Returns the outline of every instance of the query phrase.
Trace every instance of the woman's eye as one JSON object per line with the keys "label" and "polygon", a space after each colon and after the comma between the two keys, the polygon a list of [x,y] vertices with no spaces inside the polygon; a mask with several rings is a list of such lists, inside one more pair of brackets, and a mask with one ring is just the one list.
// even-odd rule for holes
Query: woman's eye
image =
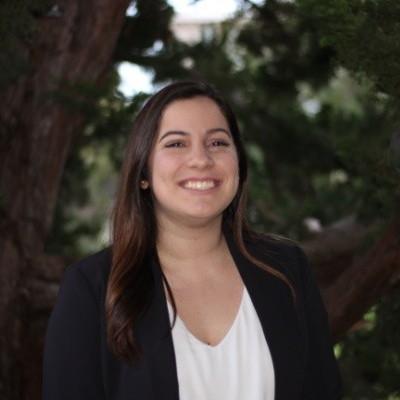
{"label": "woman's eye", "polygon": [[212,143],[212,145],[216,147],[223,146],[229,146],[229,143],[225,142],[227,141],[221,140],[214,140]]}
{"label": "woman's eye", "polygon": [[168,144],[164,147],[171,148],[176,148],[184,146],[185,145],[181,142],[175,142]]}
{"label": "woman's eye", "polygon": [[[210,142],[211,147],[214,147],[229,146],[229,143],[223,140],[212,140],[214,141]],[[166,148],[178,148],[185,147],[185,143],[181,141],[177,141],[179,142],[172,142],[165,145]]]}

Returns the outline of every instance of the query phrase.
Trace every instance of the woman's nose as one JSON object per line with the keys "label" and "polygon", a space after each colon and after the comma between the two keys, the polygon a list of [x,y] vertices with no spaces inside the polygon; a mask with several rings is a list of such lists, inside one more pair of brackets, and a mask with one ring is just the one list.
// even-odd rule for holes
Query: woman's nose
{"label": "woman's nose", "polygon": [[203,168],[212,165],[214,162],[213,158],[208,149],[204,144],[201,144],[197,145],[193,145],[189,154],[188,163],[189,166],[194,167]]}

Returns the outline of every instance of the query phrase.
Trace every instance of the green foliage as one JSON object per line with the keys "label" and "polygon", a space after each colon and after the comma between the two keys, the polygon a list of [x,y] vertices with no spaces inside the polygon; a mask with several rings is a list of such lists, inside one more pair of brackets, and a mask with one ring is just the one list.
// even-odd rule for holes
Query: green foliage
{"label": "green foliage", "polygon": [[141,57],[152,53],[151,49],[156,41],[167,42],[171,36],[169,25],[173,14],[173,10],[165,0],[139,0],[133,3],[134,9],[133,15],[127,15],[124,27],[119,38],[114,55],[115,61],[126,60],[130,60],[135,62],[135,57]]}
{"label": "green foliage", "polygon": [[396,0],[327,0],[323,2],[316,0],[298,0],[302,11],[306,14],[314,17],[321,34],[320,42],[324,45],[333,46],[337,52],[338,60],[341,64],[358,75],[365,76],[375,82],[377,89],[398,98],[400,87],[400,43],[399,39],[400,33],[400,3]]}
{"label": "green foliage", "polygon": [[398,333],[400,329],[400,321],[398,317],[400,310],[400,288],[396,288],[391,294],[384,298],[375,306],[371,310],[367,316],[368,320],[364,327],[348,335],[341,344],[341,351],[340,358],[342,373],[346,390],[346,400],[358,399],[373,400],[383,399],[395,400],[400,398],[400,385],[399,381],[400,371],[400,337]]}
{"label": "green foliage", "polygon": [[[251,170],[250,220],[257,228],[281,233],[299,239],[308,234],[302,222],[308,217],[318,218],[324,226],[334,221],[340,216],[355,214],[363,221],[389,217],[393,212],[399,197],[398,175],[388,157],[390,137],[393,129],[392,118],[388,113],[390,98],[378,95],[367,79],[356,82],[343,68],[333,68],[334,48],[322,46],[317,28],[318,18],[299,12],[299,7],[293,3],[269,1],[254,8],[248,23],[239,20],[227,21],[213,37],[191,46],[177,42],[171,42],[159,52],[154,66],[157,83],[180,78],[201,77],[215,84],[228,97],[236,112],[249,153]],[[315,111],[309,109],[310,104],[315,106]]]}

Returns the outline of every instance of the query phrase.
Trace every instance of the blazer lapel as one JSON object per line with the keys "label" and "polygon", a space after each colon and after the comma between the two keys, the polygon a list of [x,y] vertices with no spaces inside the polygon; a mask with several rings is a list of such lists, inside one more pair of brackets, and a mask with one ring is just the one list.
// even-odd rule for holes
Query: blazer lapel
{"label": "blazer lapel", "polygon": [[156,253],[155,253],[149,261],[154,279],[154,289],[152,301],[140,324],[136,334],[143,348],[150,374],[150,381],[154,400],[179,400],[179,394],[176,363],[166,298],[163,286],[161,271]]}
{"label": "blazer lapel", "polygon": [[[304,347],[299,322],[289,289],[285,283],[264,271],[246,259],[240,252],[234,241],[232,233],[224,228],[224,235],[231,254],[251,298],[261,323],[271,354],[274,367],[275,381],[275,400],[284,400],[300,398],[304,369]],[[156,253],[149,261],[154,279],[154,288],[153,299],[138,328],[137,336],[143,347],[150,373],[150,379],[154,400],[179,400],[179,391],[176,362],[166,299],[164,291],[160,266]],[[282,271],[291,266],[281,264],[285,258],[281,253],[286,247],[275,248],[277,256],[268,256],[263,250],[261,260],[271,267]],[[261,256],[253,252],[254,257]]]}
{"label": "blazer lapel", "polygon": [[[304,346],[296,310],[293,304],[290,291],[286,284],[272,275],[264,271],[249,261],[240,252],[233,239],[233,235],[225,229],[225,237],[231,253],[251,298],[260,320],[273,361],[275,377],[275,400],[284,400],[300,398],[304,369]],[[281,252],[275,252],[276,257],[268,256],[263,252],[262,261],[271,267],[284,272],[284,268],[289,266],[282,266],[281,262],[283,258]],[[261,255],[251,252],[256,257]],[[270,250],[280,250],[276,248]],[[286,248],[282,246],[281,250]]]}

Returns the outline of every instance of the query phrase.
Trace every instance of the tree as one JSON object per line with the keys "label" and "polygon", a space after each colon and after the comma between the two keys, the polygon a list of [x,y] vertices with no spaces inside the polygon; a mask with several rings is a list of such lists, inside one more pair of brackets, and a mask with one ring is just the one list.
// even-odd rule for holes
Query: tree
{"label": "tree", "polygon": [[[124,21],[125,12],[129,4],[128,0],[100,0],[96,1],[61,1],[48,8],[44,1],[30,3],[10,1],[3,2],[0,9],[3,20],[17,15],[18,29],[8,33],[7,43],[11,43],[19,54],[8,62],[18,61],[19,69],[17,74],[11,74],[12,68],[3,58],[2,66],[7,65],[8,69],[2,69],[2,103],[0,107],[1,132],[0,153],[1,166],[0,179],[1,206],[0,241],[0,264],[2,268],[0,279],[0,352],[1,356],[0,375],[0,397],[4,399],[39,398],[41,348],[49,303],[54,301],[56,287],[48,282],[59,280],[63,265],[57,257],[47,256],[44,252],[45,241],[50,228],[64,164],[74,137],[83,125],[84,117],[81,112],[67,107],[61,99],[61,93],[76,93],[78,84],[101,84],[105,79],[109,70],[113,51]],[[27,25],[31,28],[28,35],[22,35]],[[82,95],[78,100],[84,105],[86,100]]]}

